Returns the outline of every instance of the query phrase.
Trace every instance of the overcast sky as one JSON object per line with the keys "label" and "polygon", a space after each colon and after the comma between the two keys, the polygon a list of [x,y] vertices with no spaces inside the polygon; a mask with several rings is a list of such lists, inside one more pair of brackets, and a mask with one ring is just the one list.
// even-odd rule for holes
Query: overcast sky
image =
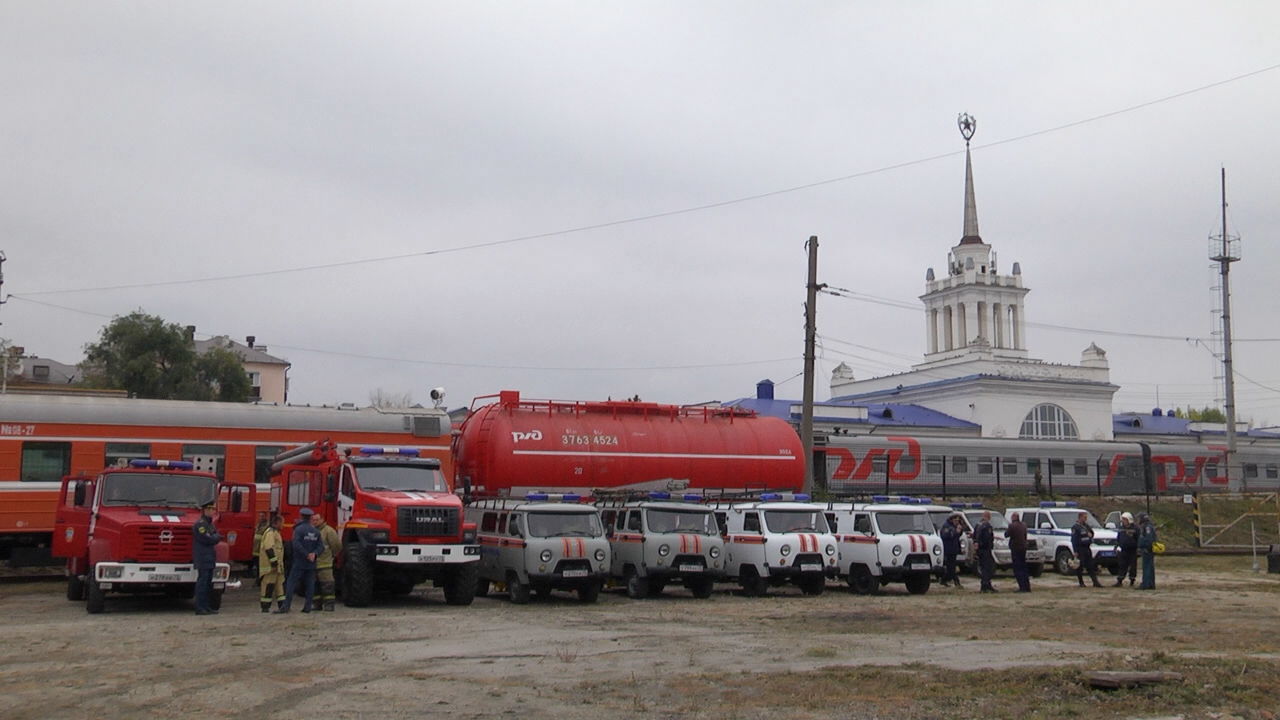
{"label": "overcast sky", "polygon": [[757,3],[735,2],[364,3],[4,2],[0,13],[0,249],[7,253],[0,335],[42,357],[75,363],[111,317],[140,309],[208,335],[251,336],[291,363],[291,402],[366,404],[376,387],[427,402],[431,387],[446,386],[451,408],[505,388],[554,399],[641,398],[679,404],[750,396],[760,378],[779,382],[778,397],[800,398],[807,237],[819,236],[821,282],[908,306],[821,296],[818,399],[827,399],[830,371],[845,361],[859,378],[906,370],[926,349],[921,295],[927,267],[945,273],[947,252],[962,236],[964,158],[957,113],[978,118],[973,157],[981,235],[997,251],[1002,271],[1022,263],[1031,357],[1074,365],[1091,341],[1108,351],[1119,412],[1162,406],[1214,403],[1217,364],[1205,346],[1098,332],[1208,338],[1214,328],[1207,237],[1220,231],[1220,169],[1227,168],[1230,232],[1242,236],[1243,258],[1231,271],[1237,372],[1241,418],[1280,423],[1280,342],[1247,342],[1280,338],[1280,183],[1280,4],[1259,2],[1045,3]]}

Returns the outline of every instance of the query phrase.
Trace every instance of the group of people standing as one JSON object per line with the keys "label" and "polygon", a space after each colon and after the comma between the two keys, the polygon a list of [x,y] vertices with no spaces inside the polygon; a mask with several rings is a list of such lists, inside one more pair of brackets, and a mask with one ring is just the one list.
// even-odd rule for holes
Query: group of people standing
{"label": "group of people standing", "polygon": [[[1142,553],[1143,577],[1138,589],[1155,589],[1154,548],[1157,539],[1155,527],[1146,513],[1140,513],[1136,525],[1131,514],[1126,512],[1121,515],[1123,526],[1118,530],[1119,570],[1115,587],[1121,586],[1126,572],[1132,587],[1136,574],[1138,552]],[[973,527],[972,536],[980,580],[980,593],[994,593],[999,592],[991,583],[995,568],[994,550],[995,533],[990,521],[992,512],[984,511],[981,520]],[[1027,566],[1028,530],[1019,513],[1015,512],[1010,515],[1004,535],[1008,540],[1012,568],[1018,588],[1015,592],[1022,593],[1030,592],[1030,574]],[[957,571],[957,558],[961,553],[961,540],[966,531],[962,514],[958,512],[952,514],[938,531],[943,543],[944,572],[940,585],[961,587]],[[1102,587],[1097,576],[1097,569],[1092,552],[1093,529],[1088,523],[1088,512],[1081,511],[1072,530],[1072,547],[1078,561],[1077,576],[1080,586],[1084,587],[1084,573],[1088,573],[1095,587]]]}
{"label": "group of people standing", "polygon": [[322,516],[308,508],[301,508],[299,519],[292,530],[291,555],[287,576],[285,572],[285,545],[281,532],[284,521],[280,515],[272,515],[269,519],[260,517],[254,543],[260,589],[260,608],[263,613],[270,612],[273,600],[277,606],[273,612],[278,614],[289,613],[295,593],[301,582],[304,589],[303,613],[310,613],[314,609],[334,611],[336,599],[336,586],[333,569],[335,559],[341,551],[341,542],[336,531]]}

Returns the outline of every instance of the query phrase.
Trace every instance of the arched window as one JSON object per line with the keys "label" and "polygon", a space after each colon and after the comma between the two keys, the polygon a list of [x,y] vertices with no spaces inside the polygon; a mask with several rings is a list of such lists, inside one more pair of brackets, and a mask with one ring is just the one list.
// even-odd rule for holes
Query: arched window
{"label": "arched window", "polygon": [[1079,438],[1077,427],[1073,419],[1064,409],[1057,405],[1048,403],[1036,406],[1025,418],[1020,429],[1020,437],[1027,439],[1064,439],[1075,440]]}

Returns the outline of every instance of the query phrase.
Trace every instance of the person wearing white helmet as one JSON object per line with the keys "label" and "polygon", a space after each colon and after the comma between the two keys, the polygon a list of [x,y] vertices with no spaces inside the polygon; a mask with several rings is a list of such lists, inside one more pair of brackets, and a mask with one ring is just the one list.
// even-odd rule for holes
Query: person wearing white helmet
{"label": "person wearing white helmet", "polygon": [[1124,511],[1121,515],[1122,526],[1117,530],[1117,544],[1119,552],[1119,566],[1115,587],[1122,586],[1127,571],[1130,586],[1133,587],[1136,577],[1138,541],[1141,530],[1135,525],[1132,514]]}

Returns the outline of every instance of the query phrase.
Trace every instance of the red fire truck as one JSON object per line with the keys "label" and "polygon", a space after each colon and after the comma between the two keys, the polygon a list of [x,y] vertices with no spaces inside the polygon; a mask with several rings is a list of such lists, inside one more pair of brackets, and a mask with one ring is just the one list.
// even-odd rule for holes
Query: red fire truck
{"label": "red fire truck", "polygon": [[475,523],[464,523],[461,498],[452,493],[439,459],[428,456],[429,448],[347,447],[340,453],[337,444],[324,439],[277,455],[271,469],[271,510],[285,517],[284,539],[291,539],[293,526],[305,506],[322,515],[338,531],[344,545],[336,575],[345,606],[367,607],[375,593],[406,594],[428,579],[443,589],[448,605],[470,605],[474,597],[480,553]]}
{"label": "red fire truck", "polygon": [[53,556],[67,559],[67,599],[85,600],[88,613],[102,613],[107,593],[159,593],[174,597],[192,597],[198,572],[192,563],[193,527],[206,503],[215,499],[221,511],[216,523],[224,539],[216,548],[217,561],[211,605],[217,610],[230,574],[230,559],[246,560],[251,552],[254,522],[255,487],[250,484],[221,483],[212,473],[194,471],[192,462],[137,459],[125,466],[110,468],[95,477],[81,475],[63,478],[55,520]]}

